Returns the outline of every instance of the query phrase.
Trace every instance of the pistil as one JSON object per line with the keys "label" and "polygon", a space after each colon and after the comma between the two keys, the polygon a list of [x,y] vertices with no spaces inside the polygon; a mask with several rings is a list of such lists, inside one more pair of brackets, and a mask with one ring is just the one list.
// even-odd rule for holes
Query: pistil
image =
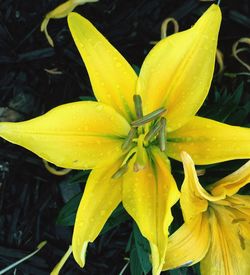
{"label": "pistil", "polygon": [[134,171],[137,172],[145,168],[145,167],[147,163],[147,153],[145,148],[144,147],[144,141],[145,135],[143,134],[141,134],[138,139],[137,143],[137,147],[136,160],[134,164]]}
{"label": "pistil", "polygon": [[[147,147],[157,139],[158,139],[158,145],[161,151],[166,151],[166,119],[161,115],[166,112],[166,108],[162,107],[144,116],[143,114],[142,101],[140,95],[134,95],[133,97],[137,119],[131,122],[131,128],[129,132],[122,145],[122,150],[128,152],[126,157],[121,166],[113,175],[112,178],[115,179],[119,178],[127,172],[128,168],[128,164],[132,157],[136,155],[135,163],[133,168],[134,172],[138,172],[146,167],[148,159]],[[152,121],[154,123],[147,124]]]}

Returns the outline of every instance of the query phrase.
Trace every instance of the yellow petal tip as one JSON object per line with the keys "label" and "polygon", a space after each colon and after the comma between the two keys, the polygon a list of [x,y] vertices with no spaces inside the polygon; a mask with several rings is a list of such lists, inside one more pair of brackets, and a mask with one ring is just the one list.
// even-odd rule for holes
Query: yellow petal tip
{"label": "yellow petal tip", "polygon": [[211,16],[217,16],[220,20],[222,17],[221,10],[219,6],[217,4],[213,4],[207,9],[208,10],[204,13],[208,15],[209,14],[211,14]]}

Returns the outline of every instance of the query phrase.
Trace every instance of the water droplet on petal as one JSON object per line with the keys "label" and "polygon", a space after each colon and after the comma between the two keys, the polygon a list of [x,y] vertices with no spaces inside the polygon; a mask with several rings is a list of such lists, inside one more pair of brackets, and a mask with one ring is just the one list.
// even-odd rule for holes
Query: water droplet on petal
{"label": "water droplet on petal", "polygon": [[103,216],[105,215],[105,210],[101,210],[100,215]]}
{"label": "water droplet on petal", "polygon": [[103,105],[98,104],[96,107],[97,111],[102,111],[104,107],[103,106]]}
{"label": "water droplet on petal", "polygon": [[122,66],[123,65],[119,62],[116,62],[116,67],[118,68]]}

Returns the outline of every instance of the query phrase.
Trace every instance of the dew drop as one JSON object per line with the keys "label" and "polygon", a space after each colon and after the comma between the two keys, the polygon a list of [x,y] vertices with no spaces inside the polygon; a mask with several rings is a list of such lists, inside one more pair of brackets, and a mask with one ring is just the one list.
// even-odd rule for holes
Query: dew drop
{"label": "dew drop", "polygon": [[[92,39],[90,37],[89,39],[88,37],[87,42],[91,44],[92,43]],[[83,46],[83,44],[80,45]]]}
{"label": "dew drop", "polygon": [[81,246],[82,244],[81,238],[79,236],[77,239],[77,246]]}
{"label": "dew drop", "polygon": [[105,210],[101,210],[100,213],[101,216],[104,216],[105,214]]}
{"label": "dew drop", "polygon": [[80,222],[79,225],[81,227],[85,226],[84,225],[84,222]]}
{"label": "dew drop", "polygon": [[98,104],[96,107],[97,111],[102,111],[104,107],[103,106]]}
{"label": "dew drop", "polygon": [[116,67],[118,68],[122,66],[123,65],[119,62],[116,62]]}

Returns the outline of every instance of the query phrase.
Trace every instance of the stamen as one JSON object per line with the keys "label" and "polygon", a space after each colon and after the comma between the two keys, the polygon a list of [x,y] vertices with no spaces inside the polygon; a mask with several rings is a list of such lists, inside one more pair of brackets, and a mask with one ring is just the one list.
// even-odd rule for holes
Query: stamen
{"label": "stamen", "polygon": [[246,219],[244,218],[237,218],[239,219],[234,219],[232,220],[232,224],[233,224],[246,221]]}
{"label": "stamen", "polygon": [[166,108],[162,107],[163,108],[160,108],[146,115],[141,118],[131,122],[131,126],[134,127],[138,127],[143,125],[158,118],[159,117],[166,111]]}
{"label": "stamen", "polygon": [[245,250],[246,246],[245,244],[245,240],[243,236],[239,233],[238,232],[239,242],[240,240],[240,245],[242,250]]}
{"label": "stamen", "polygon": [[133,98],[135,107],[136,113],[138,119],[143,117],[142,102],[141,96],[139,95],[134,95]]}
{"label": "stamen", "polygon": [[145,136],[144,143],[148,143],[150,141],[155,137],[156,137],[160,130],[161,130],[162,124],[159,122],[155,124],[147,134],[147,135]]}
{"label": "stamen", "polygon": [[166,119],[162,117],[160,120],[161,128],[160,127],[159,138],[159,146],[161,151],[164,152],[166,149]]}
{"label": "stamen", "polygon": [[131,128],[129,132],[127,137],[125,139],[124,143],[122,145],[122,147],[121,147],[124,152],[127,148],[128,149],[132,142],[134,137],[136,136],[137,130],[136,128]]}
{"label": "stamen", "polygon": [[117,179],[119,178],[127,172],[128,168],[128,162],[126,163],[122,166],[112,175],[112,179]]}
{"label": "stamen", "polygon": [[133,149],[128,153],[121,166],[112,176],[111,178],[113,179],[117,179],[124,175],[127,172],[128,168],[128,164],[130,160],[131,160],[134,155],[136,151],[135,147],[134,149]]}

